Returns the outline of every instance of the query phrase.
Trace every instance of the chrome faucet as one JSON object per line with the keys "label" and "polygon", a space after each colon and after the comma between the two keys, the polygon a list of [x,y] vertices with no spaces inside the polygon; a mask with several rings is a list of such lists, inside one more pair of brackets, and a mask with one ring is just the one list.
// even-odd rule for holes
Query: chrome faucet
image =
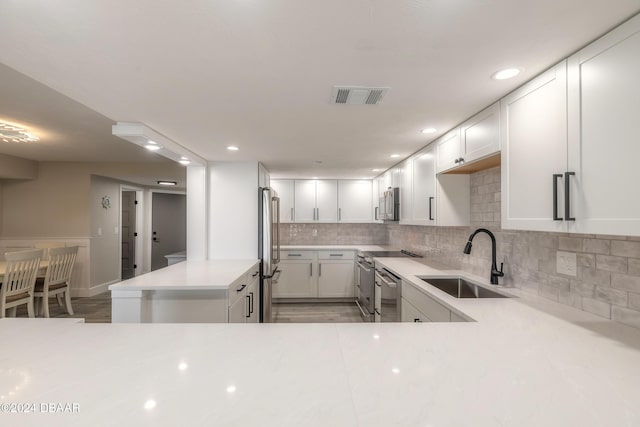
{"label": "chrome faucet", "polygon": [[503,268],[503,263],[501,263],[500,271],[497,269],[496,252],[496,240],[494,234],[490,230],[483,228],[479,228],[470,235],[468,240],[463,251],[466,254],[470,254],[472,247],[472,241],[478,232],[483,232],[489,235],[491,239],[492,247],[492,259],[491,274],[490,283],[496,285],[498,284],[498,277],[504,277]]}

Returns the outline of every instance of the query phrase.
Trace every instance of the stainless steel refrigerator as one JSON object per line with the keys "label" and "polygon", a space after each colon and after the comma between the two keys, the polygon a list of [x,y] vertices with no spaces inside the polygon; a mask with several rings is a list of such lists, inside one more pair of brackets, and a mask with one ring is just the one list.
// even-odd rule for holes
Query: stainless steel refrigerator
{"label": "stainless steel refrigerator", "polygon": [[261,260],[260,291],[261,295],[260,314],[260,321],[266,323],[272,322],[272,287],[277,281],[279,275],[278,264],[280,260],[280,234],[279,229],[280,205],[280,201],[275,190],[268,187],[259,187],[259,256]]}

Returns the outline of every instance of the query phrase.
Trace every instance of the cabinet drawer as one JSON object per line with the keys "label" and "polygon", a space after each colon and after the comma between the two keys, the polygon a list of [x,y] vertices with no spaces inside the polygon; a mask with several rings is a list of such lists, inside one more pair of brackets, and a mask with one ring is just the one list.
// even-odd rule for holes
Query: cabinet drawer
{"label": "cabinet drawer", "polygon": [[402,292],[402,297],[404,298],[414,306],[429,319],[436,322],[450,322],[450,310],[423,293],[409,283],[403,281]]}
{"label": "cabinet drawer", "polygon": [[353,260],[355,251],[318,251],[318,258],[321,260]]}
{"label": "cabinet drawer", "polygon": [[302,251],[290,250],[283,250],[280,257],[281,261],[288,260],[313,260],[314,251],[308,251],[300,250]]}
{"label": "cabinet drawer", "polygon": [[232,283],[229,287],[228,294],[229,292],[229,306],[231,306],[235,303],[237,299],[245,295],[247,286],[248,286],[249,282],[248,278],[249,274],[243,274],[242,276]]}

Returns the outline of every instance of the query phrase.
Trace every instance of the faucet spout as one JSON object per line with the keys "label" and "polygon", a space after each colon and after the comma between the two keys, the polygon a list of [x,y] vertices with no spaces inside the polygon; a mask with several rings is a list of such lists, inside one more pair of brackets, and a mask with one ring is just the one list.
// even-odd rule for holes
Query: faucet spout
{"label": "faucet spout", "polygon": [[490,283],[497,285],[498,283],[498,277],[504,277],[503,268],[503,263],[502,263],[499,271],[497,267],[496,244],[496,240],[494,234],[490,230],[483,228],[479,228],[474,231],[469,237],[468,241],[465,246],[463,253],[467,254],[471,253],[472,246],[472,242],[475,237],[478,233],[484,233],[488,234],[491,239],[492,249],[492,261]]}

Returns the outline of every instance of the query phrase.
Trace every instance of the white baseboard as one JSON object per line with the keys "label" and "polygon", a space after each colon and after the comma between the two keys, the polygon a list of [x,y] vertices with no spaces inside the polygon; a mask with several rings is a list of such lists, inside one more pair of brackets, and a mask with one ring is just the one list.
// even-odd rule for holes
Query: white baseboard
{"label": "white baseboard", "polygon": [[106,292],[111,284],[117,283],[121,280],[114,280],[112,281],[106,282],[92,287],[87,289],[86,288],[82,289],[71,289],[71,297],[90,297]]}

